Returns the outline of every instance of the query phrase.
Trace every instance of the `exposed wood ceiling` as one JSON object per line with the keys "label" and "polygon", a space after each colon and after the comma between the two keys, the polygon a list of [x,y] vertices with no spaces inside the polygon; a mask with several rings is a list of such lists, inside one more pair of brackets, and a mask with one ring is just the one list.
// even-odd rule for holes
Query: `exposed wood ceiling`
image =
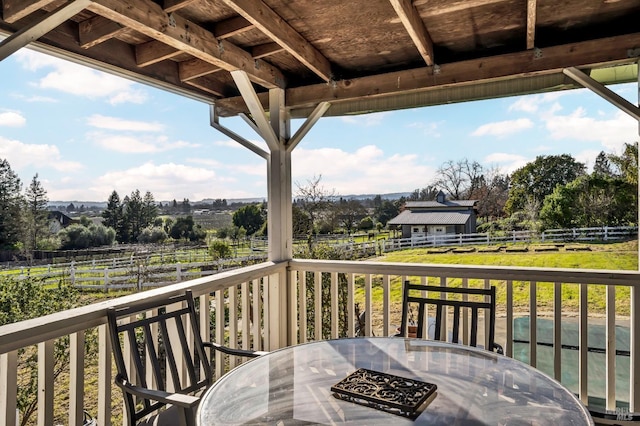
{"label": "exposed wood ceiling", "polygon": [[[636,63],[640,57],[640,0],[225,0],[75,0],[81,11],[67,16],[72,0],[0,0],[2,6],[1,33],[37,40],[36,47],[64,57],[217,105],[221,116],[248,112],[230,72],[244,70],[260,96],[260,101],[268,109],[268,88],[284,88],[287,107],[293,116],[304,116],[324,100],[334,104],[328,114],[350,114],[576,87],[561,71],[572,66],[583,70]],[[55,28],[42,35],[31,29],[48,20],[56,23]]]}

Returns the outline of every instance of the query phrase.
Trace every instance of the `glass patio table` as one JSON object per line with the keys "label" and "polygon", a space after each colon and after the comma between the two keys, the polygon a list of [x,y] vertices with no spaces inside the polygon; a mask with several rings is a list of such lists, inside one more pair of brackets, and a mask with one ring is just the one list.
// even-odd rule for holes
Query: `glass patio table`
{"label": "glass patio table", "polygon": [[[568,390],[555,380],[522,362],[481,349],[435,341],[416,339],[374,337],[321,341],[284,348],[244,363],[219,379],[203,396],[197,415],[199,425],[297,425],[320,424],[387,425],[416,424],[423,425],[593,425],[593,421],[584,405]],[[416,395],[424,394],[434,383],[435,391],[414,411],[408,408]],[[356,371],[366,374],[345,387],[335,386]],[[370,396],[374,394],[383,399],[371,401]]]}

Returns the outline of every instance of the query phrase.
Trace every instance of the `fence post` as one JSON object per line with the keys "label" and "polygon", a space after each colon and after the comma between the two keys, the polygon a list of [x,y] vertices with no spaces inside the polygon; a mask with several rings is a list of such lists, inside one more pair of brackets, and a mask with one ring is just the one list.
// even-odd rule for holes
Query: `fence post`
{"label": "fence post", "polygon": [[608,239],[608,226],[605,226],[604,229],[604,240],[607,241]]}
{"label": "fence post", "polygon": [[109,276],[108,267],[105,267],[104,270],[104,292],[107,293],[108,293],[109,289]]}
{"label": "fence post", "polygon": [[76,262],[72,261],[70,267],[70,273],[71,285],[74,286],[75,286],[75,263]]}
{"label": "fence post", "polygon": [[181,280],[181,265],[182,264],[178,263],[176,265],[176,278],[177,282],[180,282]]}

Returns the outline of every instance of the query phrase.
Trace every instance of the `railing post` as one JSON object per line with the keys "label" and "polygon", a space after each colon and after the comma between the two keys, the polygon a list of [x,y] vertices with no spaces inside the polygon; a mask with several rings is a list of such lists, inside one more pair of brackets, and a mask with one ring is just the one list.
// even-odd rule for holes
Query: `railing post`
{"label": "railing post", "polygon": [[98,424],[101,426],[111,426],[111,386],[112,374],[111,353],[112,349],[109,334],[108,326],[104,324],[98,327],[98,365],[99,369],[98,376]]}
{"label": "railing post", "polygon": [[54,402],[54,368],[55,364],[54,351],[55,340],[48,340],[37,345],[38,367],[38,377],[37,381],[38,385],[37,400],[37,422],[38,426],[45,426],[53,424]]}
{"label": "railing post", "polygon": [[69,425],[83,425],[84,392],[85,338],[85,331],[80,331],[70,335],[70,368],[69,391]]}
{"label": "railing post", "polygon": [[17,351],[6,353],[0,355],[0,386],[3,390],[0,394],[0,424],[13,425],[17,423],[17,366]]}
{"label": "railing post", "polygon": [[636,285],[631,288],[631,295],[630,342],[630,390],[629,407],[631,413],[640,410],[640,334],[640,291]]}

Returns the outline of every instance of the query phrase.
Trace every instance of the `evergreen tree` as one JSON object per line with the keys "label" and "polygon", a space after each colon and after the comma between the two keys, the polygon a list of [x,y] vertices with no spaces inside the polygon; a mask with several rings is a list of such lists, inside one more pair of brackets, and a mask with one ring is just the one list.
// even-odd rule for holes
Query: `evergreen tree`
{"label": "evergreen tree", "polygon": [[21,224],[21,204],[22,200],[21,191],[21,181],[11,168],[7,160],[1,158],[0,163],[0,247],[4,248],[13,249],[19,241]]}
{"label": "evergreen tree", "polygon": [[143,227],[151,226],[154,222],[158,215],[158,207],[155,202],[154,198],[151,192],[147,191],[145,194],[143,201],[143,208],[142,212],[143,218]]}
{"label": "evergreen tree", "polygon": [[594,176],[602,178],[611,177],[613,176],[613,174],[609,160],[607,155],[602,150],[598,155],[595,161],[592,174]]}
{"label": "evergreen tree", "polygon": [[106,209],[102,212],[103,224],[107,227],[113,228],[116,232],[116,240],[123,242],[127,241],[127,235],[126,228],[124,221],[123,205],[117,192],[114,190],[109,197]]}
{"label": "evergreen tree", "polygon": [[128,224],[127,242],[136,242],[142,230],[145,226],[144,217],[143,200],[139,190],[137,189],[132,192],[130,196],[125,197],[124,203],[124,221]]}
{"label": "evergreen tree", "polygon": [[24,248],[27,254],[37,249],[39,240],[48,233],[49,224],[48,211],[48,200],[47,193],[38,179],[38,173],[33,178],[25,193],[26,212],[25,213],[25,246]]}

